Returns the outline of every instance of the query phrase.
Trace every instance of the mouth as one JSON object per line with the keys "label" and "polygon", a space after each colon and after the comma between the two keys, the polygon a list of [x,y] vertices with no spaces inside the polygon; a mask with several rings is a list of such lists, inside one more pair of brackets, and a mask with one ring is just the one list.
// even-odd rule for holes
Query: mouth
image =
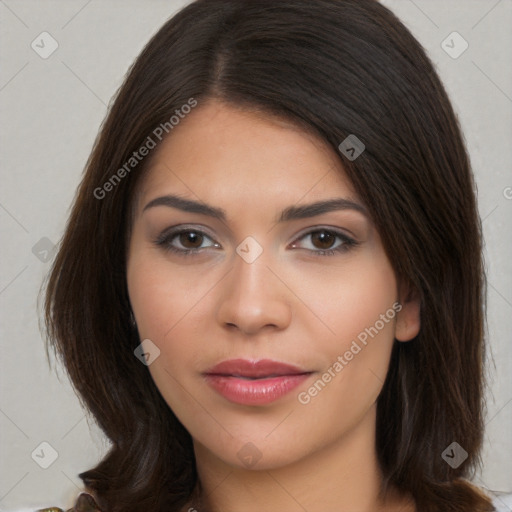
{"label": "mouth", "polygon": [[230,402],[243,405],[262,405],[271,403],[281,398],[307,379],[313,372],[301,368],[297,366],[270,360],[263,360],[253,361],[242,359],[235,359],[221,362],[203,373],[206,382],[211,388]]}
{"label": "mouth", "polygon": [[214,375],[226,377],[231,377],[240,379],[253,381],[270,379],[272,378],[279,377],[283,377],[287,375],[281,374],[274,374],[266,375],[259,377],[254,377],[235,374],[211,374],[209,375]]}
{"label": "mouth", "polygon": [[307,373],[311,373],[306,370],[294,365],[266,359],[258,360],[234,359],[227,360],[217,364],[206,371],[205,374],[210,375],[233,376],[242,378],[255,379],[267,378],[291,375],[297,375]]}

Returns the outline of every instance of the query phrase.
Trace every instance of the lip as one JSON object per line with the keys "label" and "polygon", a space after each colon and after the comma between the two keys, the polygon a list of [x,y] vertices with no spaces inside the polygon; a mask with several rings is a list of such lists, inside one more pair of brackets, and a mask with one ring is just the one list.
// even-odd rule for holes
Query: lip
{"label": "lip", "polygon": [[313,372],[285,363],[266,359],[255,361],[240,359],[234,359],[221,362],[204,372],[205,382],[222,396],[231,402],[243,405],[261,405],[268,404],[277,400],[291,391],[309,377]]}

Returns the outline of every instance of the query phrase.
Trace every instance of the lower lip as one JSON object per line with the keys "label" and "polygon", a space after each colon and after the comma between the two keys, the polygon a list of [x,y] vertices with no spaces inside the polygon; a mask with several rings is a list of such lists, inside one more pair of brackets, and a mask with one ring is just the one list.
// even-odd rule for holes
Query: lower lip
{"label": "lower lip", "polygon": [[206,382],[216,391],[225,398],[234,403],[245,405],[261,405],[268,404],[282,397],[298,386],[311,375],[309,374],[289,375],[281,376],[262,379],[252,380],[229,376],[211,375],[206,375]]}

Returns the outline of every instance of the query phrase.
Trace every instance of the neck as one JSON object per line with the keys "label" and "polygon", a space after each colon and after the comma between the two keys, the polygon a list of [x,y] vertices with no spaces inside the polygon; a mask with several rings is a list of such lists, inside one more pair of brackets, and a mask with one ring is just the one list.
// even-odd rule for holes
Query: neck
{"label": "neck", "polygon": [[283,512],[297,512],[301,511],[316,512],[331,510],[340,512],[389,512],[399,510],[403,512],[414,512],[414,507],[394,491],[390,491],[383,496],[381,490],[382,478],[377,459],[375,445],[375,406],[357,426],[340,438],[322,448],[286,465],[265,470],[250,470],[226,464],[203,445],[194,442],[196,461],[201,491],[199,502],[193,502],[191,511],[204,512],[259,512],[263,510],[279,510]]}

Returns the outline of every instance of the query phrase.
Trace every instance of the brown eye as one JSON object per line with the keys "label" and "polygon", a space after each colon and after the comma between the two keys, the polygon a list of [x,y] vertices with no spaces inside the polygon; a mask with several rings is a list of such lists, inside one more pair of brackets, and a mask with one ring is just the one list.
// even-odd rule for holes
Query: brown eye
{"label": "brown eye", "polygon": [[324,250],[332,248],[332,246],[336,240],[336,236],[334,233],[324,230],[320,230],[322,231],[317,231],[311,234],[311,239],[312,243],[316,248]]}
{"label": "brown eye", "polygon": [[201,254],[205,250],[214,248],[217,249],[221,247],[218,243],[213,240],[210,236],[200,230],[188,228],[176,229],[167,230],[160,234],[154,241],[156,245],[161,247],[166,251],[170,251],[182,256],[192,256]]}
{"label": "brown eye", "polygon": [[185,231],[179,234],[179,241],[182,245],[184,247],[188,249],[195,249],[201,246],[203,242],[204,236],[200,233],[192,231]]}

